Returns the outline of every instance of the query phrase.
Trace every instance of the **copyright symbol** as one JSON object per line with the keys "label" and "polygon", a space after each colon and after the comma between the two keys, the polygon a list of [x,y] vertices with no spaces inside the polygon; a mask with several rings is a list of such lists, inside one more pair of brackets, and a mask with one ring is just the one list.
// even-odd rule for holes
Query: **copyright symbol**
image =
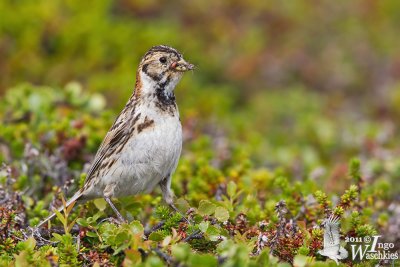
{"label": "copyright symbol", "polygon": [[366,243],[370,243],[371,241],[371,237],[369,236],[365,236],[364,239],[365,244]]}

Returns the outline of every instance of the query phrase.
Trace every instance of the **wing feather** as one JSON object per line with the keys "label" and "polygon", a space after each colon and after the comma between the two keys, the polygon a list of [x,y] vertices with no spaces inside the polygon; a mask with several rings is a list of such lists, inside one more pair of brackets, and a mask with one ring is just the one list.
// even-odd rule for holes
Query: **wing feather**
{"label": "wing feather", "polygon": [[[72,198],[67,201],[66,206],[69,206],[83,196],[84,192],[90,185],[92,180],[97,177],[98,171],[105,162],[106,159],[110,157],[113,153],[127,142],[131,136],[134,130],[134,125],[139,118],[140,114],[135,114],[135,106],[131,104],[132,97],[123,110],[116,119],[109,131],[106,135],[101,144],[95,156],[92,164],[87,174],[86,179],[84,185]],[[39,227],[55,216],[54,212],[44,220],[35,227]],[[57,209],[60,211],[65,207],[61,207]],[[127,114],[132,115],[132,116],[127,118]]]}
{"label": "wing feather", "polygon": [[113,155],[116,150],[125,144],[130,137],[134,129],[133,125],[138,119],[140,114],[138,114],[132,119],[126,118],[126,114],[131,114],[135,111],[130,112],[129,109],[134,109],[135,107],[130,106],[128,102],[123,111],[118,116],[103,140],[95,156],[92,164],[87,174],[85,182],[83,187],[80,191],[84,191],[90,184],[94,177],[97,177],[98,171],[106,159]]}

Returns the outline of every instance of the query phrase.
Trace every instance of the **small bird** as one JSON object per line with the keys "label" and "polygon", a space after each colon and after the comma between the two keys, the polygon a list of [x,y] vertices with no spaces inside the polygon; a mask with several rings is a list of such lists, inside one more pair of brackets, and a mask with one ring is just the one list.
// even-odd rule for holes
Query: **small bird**
{"label": "small bird", "polygon": [[[143,193],[150,193],[158,184],[161,189],[164,201],[175,210],[178,211],[173,202],[173,194],[171,190],[171,178],[178,164],[182,146],[182,129],[174,93],[174,89],[182,77],[184,72],[195,69],[193,65],[184,60],[182,54],[175,49],[165,45],[159,45],[151,48],[143,57],[139,65],[136,75],[135,90],[125,106],[106,135],[96,154],[88,173],[83,187],[66,202],[66,207],[77,201],[85,201],[98,198],[104,198],[114,211],[120,221],[126,221],[113,204],[111,199]],[[36,226],[39,227],[55,216],[54,212]],[[57,209],[61,212],[63,207]]]}
{"label": "small bird", "polygon": [[336,262],[336,264],[340,264],[337,262],[348,257],[348,251],[344,247],[340,246],[339,220],[339,217],[332,215],[329,218],[325,219],[323,224],[324,226],[324,235],[323,250],[318,251],[318,253],[324,256],[328,257]]}

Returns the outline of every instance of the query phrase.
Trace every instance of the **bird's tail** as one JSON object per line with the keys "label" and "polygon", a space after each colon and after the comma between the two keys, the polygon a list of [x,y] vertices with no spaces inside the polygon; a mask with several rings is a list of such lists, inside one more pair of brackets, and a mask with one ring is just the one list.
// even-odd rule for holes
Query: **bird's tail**
{"label": "bird's tail", "polygon": [[[56,210],[60,211],[59,212],[63,211],[64,208],[67,208],[82,196],[82,192],[80,191],[79,191],[76,193],[66,202],[65,206],[66,207],[62,206]],[[53,213],[50,215],[45,219],[39,223],[36,227],[37,228],[38,228],[42,226],[47,222],[53,218],[56,214],[55,212],[51,212]]]}

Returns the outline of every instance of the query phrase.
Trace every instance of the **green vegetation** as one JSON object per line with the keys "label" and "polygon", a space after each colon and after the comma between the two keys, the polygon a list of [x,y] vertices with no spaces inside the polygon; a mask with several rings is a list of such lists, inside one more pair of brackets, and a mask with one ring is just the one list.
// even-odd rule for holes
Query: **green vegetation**
{"label": "green vegetation", "polygon": [[[398,12],[400,7],[397,1],[366,2],[359,0],[338,4],[332,1],[321,1],[317,4],[306,1],[287,2],[247,1],[184,1],[161,5],[155,1],[97,1],[94,5],[80,1],[26,1],[0,1],[0,68],[2,75],[0,82],[0,163],[0,266],[163,266],[167,264],[174,266],[336,266],[335,262],[318,254],[323,242],[322,220],[332,213],[341,216],[341,237],[361,237],[378,234],[399,248],[399,188],[400,162],[398,147],[400,105]],[[57,214],[49,226],[51,230],[31,228],[50,213],[51,207],[58,207],[83,183],[89,163],[118,112],[133,90],[135,70],[142,54],[152,45],[165,43],[184,51],[186,59],[197,65],[196,72],[185,75],[176,92],[185,138],[181,160],[172,182],[177,206],[191,223],[164,205],[159,190],[151,194],[120,199],[115,203],[130,223],[118,225],[110,208],[103,200],[92,201]],[[348,257],[340,266],[375,266],[379,261],[352,262]]]}

